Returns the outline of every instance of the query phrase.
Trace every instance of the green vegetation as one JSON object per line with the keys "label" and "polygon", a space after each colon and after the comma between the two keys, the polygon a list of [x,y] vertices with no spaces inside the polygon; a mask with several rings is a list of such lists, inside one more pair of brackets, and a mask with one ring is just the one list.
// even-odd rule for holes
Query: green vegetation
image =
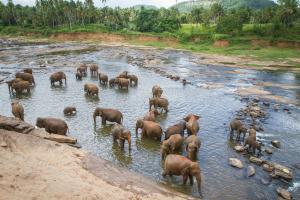
{"label": "green vegetation", "polygon": [[[228,9],[223,6],[225,1],[211,4],[205,8],[201,7],[196,7],[187,13],[181,13],[175,8],[168,9],[162,8],[158,9],[154,9],[150,7],[114,8],[107,7],[97,8],[94,5],[93,0],[78,1],[54,0],[37,0],[36,5],[32,7],[13,4],[12,0],[8,0],[6,6],[0,1],[0,34],[7,35],[49,36],[56,33],[76,33],[80,32],[103,33],[109,33],[121,35],[131,41],[128,42],[159,47],[159,48],[170,47],[180,48],[211,53],[217,53],[235,55],[245,55],[271,59],[275,58],[298,57],[299,51],[292,48],[283,51],[275,47],[278,41],[300,42],[300,12],[298,0],[278,0],[278,5],[258,10],[250,8],[255,6]],[[157,40],[140,40],[134,40],[139,36],[154,36],[160,38]],[[230,43],[221,47],[215,47],[214,44],[216,40],[225,40]],[[257,1],[251,0],[244,0],[239,2],[245,2],[252,4]],[[256,40],[264,40],[255,44],[251,43]],[[229,2],[236,2],[232,0]]]}

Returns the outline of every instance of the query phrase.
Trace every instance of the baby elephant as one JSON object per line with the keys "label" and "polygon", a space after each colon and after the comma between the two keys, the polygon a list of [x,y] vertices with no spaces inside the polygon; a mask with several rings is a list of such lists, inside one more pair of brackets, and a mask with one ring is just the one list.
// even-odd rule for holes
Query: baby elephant
{"label": "baby elephant", "polygon": [[22,119],[20,120],[24,121],[24,109],[21,103],[17,101],[13,101],[11,104],[12,108],[12,114],[17,118]]}
{"label": "baby elephant", "polygon": [[256,130],[252,128],[248,130],[249,136],[254,136],[256,139]]}
{"label": "baby elephant", "polygon": [[184,140],[182,136],[179,134],[174,134],[176,135],[172,135],[169,139],[163,141],[161,148],[162,160],[164,160],[168,154],[173,154],[178,153],[182,151],[182,145]]}
{"label": "baby elephant", "polygon": [[157,140],[161,141],[161,137],[163,132],[162,133],[162,129],[158,123],[150,121],[145,121],[141,119],[138,119],[136,123],[136,136],[138,133],[138,129],[141,128],[142,130],[141,136],[143,137],[147,137],[154,138]]}
{"label": "baby elephant", "polygon": [[76,75],[76,80],[82,80],[82,76],[84,76],[79,72],[77,72]]}
{"label": "baby elephant", "polygon": [[162,175],[164,176],[169,175],[183,176],[183,184],[185,185],[189,177],[190,183],[192,186],[193,184],[193,177],[196,177],[198,189],[201,198],[202,195],[201,190],[201,171],[200,167],[197,162],[194,162],[185,157],[180,155],[171,154],[166,157],[166,159],[164,165],[164,171]]}
{"label": "baby elephant", "polygon": [[110,87],[114,87],[115,85],[116,78],[115,80],[115,78],[111,78],[109,81],[109,85]]}
{"label": "baby elephant", "polygon": [[247,132],[247,128],[245,126],[240,120],[234,119],[230,122],[230,136],[232,139],[232,136],[234,133],[235,130],[237,132],[237,136],[236,140],[239,141],[240,141],[240,136],[242,132],[243,134],[243,140],[244,140],[246,132]]}
{"label": "baby elephant", "polygon": [[197,135],[197,132],[198,134],[200,128],[199,127],[198,119],[200,119],[200,116],[192,114],[190,114],[183,119],[187,122],[186,125],[188,135]]}
{"label": "baby elephant", "polygon": [[108,81],[108,76],[107,75],[103,73],[99,73],[99,80],[100,84],[107,85]]}
{"label": "baby elephant", "polygon": [[65,107],[63,113],[64,111],[64,115],[69,116],[77,114],[76,113],[76,107]]}
{"label": "baby elephant", "polygon": [[56,134],[62,135],[66,135],[67,131],[69,130],[68,127],[68,126],[65,121],[57,118],[53,118],[49,117],[47,118],[43,118],[39,117],[36,122],[36,126],[40,128],[45,128],[46,131],[51,134],[51,133]]}
{"label": "baby elephant", "polygon": [[184,136],[184,132],[186,128],[186,122],[184,121],[180,121],[180,122],[167,128],[166,132],[165,133],[165,140],[167,140],[171,135],[180,134],[183,138]]}
{"label": "baby elephant", "polygon": [[244,146],[245,148],[248,144],[249,146],[250,147],[246,150],[249,152],[249,148],[252,148],[252,152],[255,156],[256,148],[259,152],[258,151],[258,156],[261,152],[261,144],[256,141],[256,136],[252,136],[254,135],[247,137],[245,141]]}
{"label": "baby elephant", "polygon": [[157,97],[160,98],[163,92],[162,88],[158,85],[154,85],[152,88],[152,90],[153,98]]}
{"label": "baby elephant", "polygon": [[151,109],[151,111],[150,111],[144,116],[143,120],[147,121],[151,121],[155,122],[155,120],[157,116],[158,114],[159,116],[159,112],[155,109]]}
{"label": "baby elephant", "polygon": [[119,141],[121,145],[122,150],[124,147],[125,140],[127,140],[129,148],[130,151],[131,149],[131,135],[130,131],[124,128],[125,127],[119,124],[114,124],[112,128],[112,133],[114,142],[117,142],[119,139]]}
{"label": "baby elephant", "polygon": [[190,135],[186,140],[185,142],[186,146],[186,150],[188,154],[188,158],[193,161],[196,161],[197,159],[197,155],[201,145],[201,142],[199,138],[195,135]]}

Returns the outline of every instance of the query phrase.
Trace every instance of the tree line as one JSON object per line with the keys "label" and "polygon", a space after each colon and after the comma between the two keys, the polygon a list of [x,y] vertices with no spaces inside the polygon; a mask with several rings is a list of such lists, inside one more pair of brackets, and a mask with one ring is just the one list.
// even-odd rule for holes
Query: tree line
{"label": "tree line", "polygon": [[68,0],[36,0],[35,6],[29,6],[15,5],[12,0],[8,0],[8,2],[5,6],[0,0],[0,25],[5,26],[15,26],[36,28],[37,27],[47,27],[51,28],[64,27],[69,27],[71,30],[75,25],[84,26],[91,24],[102,24],[109,30],[113,31],[118,30],[128,30],[144,32],[174,32],[180,28],[182,24],[202,24],[208,27],[215,26],[216,31],[222,33],[234,33],[239,32],[244,24],[264,24],[271,23],[277,28],[281,27],[288,28],[292,27],[299,19],[299,0],[278,0],[278,6],[275,6],[260,10],[255,10],[248,8],[231,9],[229,10],[225,9],[218,3],[212,5],[209,9],[200,8],[194,8],[190,13],[180,13],[177,9],[173,8],[147,9],[142,7],[141,9],[129,8],[115,8],[107,7],[99,8],[95,7],[93,0],[78,1]]}

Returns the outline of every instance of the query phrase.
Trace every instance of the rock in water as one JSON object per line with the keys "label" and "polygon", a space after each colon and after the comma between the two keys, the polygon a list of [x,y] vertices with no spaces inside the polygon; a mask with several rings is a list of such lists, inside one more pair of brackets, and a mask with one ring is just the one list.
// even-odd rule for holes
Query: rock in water
{"label": "rock in water", "polygon": [[291,198],[291,195],[289,191],[284,189],[280,187],[278,187],[276,191],[277,191],[278,195],[287,200],[291,200],[292,196]]}
{"label": "rock in water", "polygon": [[266,153],[271,154],[273,153],[273,150],[269,148],[266,148],[265,151]]}
{"label": "rock in water", "polygon": [[280,142],[278,140],[275,140],[271,141],[271,143],[274,147],[279,148],[280,148]]}
{"label": "rock in water", "polygon": [[300,169],[300,163],[298,163],[294,165],[296,167],[294,168]]}
{"label": "rock in water", "polygon": [[229,164],[234,167],[242,169],[240,168],[243,168],[243,164],[242,163],[239,159],[233,158],[229,158]]}
{"label": "rock in water", "polygon": [[257,158],[253,156],[252,155],[249,159],[250,162],[260,165],[264,162],[262,159]]}
{"label": "rock in water", "polygon": [[233,148],[238,152],[243,152],[244,151],[244,147],[242,145],[238,145]]}
{"label": "rock in water", "polygon": [[248,166],[247,170],[247,174],[249,178],[250,177],[254,175],[255,173],[255,168],[252,166]]}
{"label": "rock in water", "polygon": [[263,164],[263,167],[262,165],[263,170],[264,170],[268,172],[272,172],[274,169],[275,168],[267,164]]}

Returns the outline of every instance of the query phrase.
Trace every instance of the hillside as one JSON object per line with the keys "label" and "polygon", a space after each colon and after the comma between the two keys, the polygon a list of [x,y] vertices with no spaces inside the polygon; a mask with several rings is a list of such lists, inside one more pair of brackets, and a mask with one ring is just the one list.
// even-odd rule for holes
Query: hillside
{"label": "hillside", "polygon": [[139,4],[141,5],[137,5],[133,6],[133,8],[138,10],[142,8],[140,7],[144,7],[146,9],[159,9],[155,6],[153,5],[149,5]]}
{"label": "hillside", "polygon": [[218,2],[225,8],[232,9],[230,8],[248,7],[256,9],[259,9],[276,5],[273,1],[269,0],[198,0],[194,1],[187,1],[179,3],[171,7],[176,8],[181,12],[189,12],[191,11],[193,7],[202,7],[207,8],[211,6],[213,4]]}

